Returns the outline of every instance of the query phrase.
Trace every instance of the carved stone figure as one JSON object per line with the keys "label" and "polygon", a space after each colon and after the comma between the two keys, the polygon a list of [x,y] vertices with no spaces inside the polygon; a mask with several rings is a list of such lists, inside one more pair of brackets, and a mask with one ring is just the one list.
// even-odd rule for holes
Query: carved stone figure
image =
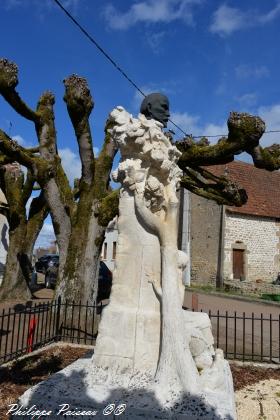
{"label": "carved stone figure", "polygon": [[162,123],[163,127],[167,127],[167,123],[170,116],[169,109],[169,102],[168,98],[164,95],[160,93],[152,93],[147,95],[143,101],[140,108],[140,112],[148,119],[153,119]]}
{"label": "carved stone figure", "polygon": [[[131,420],[164,418],[188,419],[192,418],[236,420],[232,379],[228,363],[224,360],[222,351],[213,349],[213,339],[209,317],[204,313],[193,313],[182,309],[183,292],[182,281],[182,271],[188,262],[186,254],[177,249],[178,198],[176,192],[178,182],[182,174],[177,164],[180,153],[163,132],[163,123],[141,114],[135,119],[123,107],[118,107],[110,113],[111,136],[121,152],[121,161],[112,178],[122,185],[119,204],[118,237],[116,260],[110,303],[103,311],[93,357],[91,363],[86,359],[69,368],[75,371],[71,380],[54,379],[56,396],[71,395],[71,404],[84,409],[94,404],[100,407],[117,400],[123,402],[126,408],[123,418]],[[32,405],[46,395],[50,401],[50,387],[42,387],[36,398],[32,398]],[[81,383],[87,388],[85,394],[77,393],[77,377],[82,377]],[[27,406],[33,391],[28,391],[21,400]]]}
{"label": "carved stone figure", "polygon": [[[162,129],[167,118],[167,111],[157,114],[153,111],[159,109],[162,97],[152,93],[153,102],[148,97],[141,107],[141,111],[147,113],[134,118],[121,107],[114,109],[110,115],[110,120],[113,124],[111,134],[121,153],[121,160],[118,168],[113,174],[113,180],[122,184],[120,200],[119,237],[116,260],[116,267],[110,303],[104,312],[99,329],[94,358],[95,367],[105,372],[110,372],[111,378],[134,378],[141,373],[152,388],[164,407],[168,401],[174,401],[187,393],[196,396],[204,394],[208,377],[213,393],[212,404],[218,406],[221,398],[228,402],[227,411],[234,415],[233,391],[229,367],[220,352],[215,353],[213,347],[214,342],[211,330],[211,323],[207,314],[183,311],[182,306],[183,295],[182,272],[188,261],[186,254],[178,250],[177,245],[178,198],[176,192],[182,173],[177,164],[180,153],[164,133]],[[218,398],[213,403],[214,393]],[[131,379],[125,379],[130,383]]]}

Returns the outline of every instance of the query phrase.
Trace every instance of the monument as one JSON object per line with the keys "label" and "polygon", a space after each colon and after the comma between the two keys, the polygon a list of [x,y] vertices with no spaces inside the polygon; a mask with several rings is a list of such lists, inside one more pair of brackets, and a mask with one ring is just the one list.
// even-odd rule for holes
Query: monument
{"label": "monument", "polygon": [[[182,271],[187,263],[187,255],[177,249],[178,215],[178,204],[177,191],[181,175],[181,171],[177,165],[180,153],[163,132],[162,127],[166,126],[169,115],[168,98],[159,94],[152,94],[145,98],[141,107],[142,112],[136,120],[121,107],[117,107],[109,116],[113,124],[112,135],[121,153],[121,161],[117,170],[113,175],[114,180],[122,184],[119,209],[119,234],[114,282],[109,305],[105,310],[100,324],[94,359],[94,365],[109,371],[114,376],[124,377],[142,374],[141,378],[145,377],[146,385],[154,390],[156,397],[163,407],[170,407],[178,400],[183,401],[185,395],[194,395],[199,400],[211,405],[222,416],[230,415],[235,419],[235,408],[231,374],[228,363],[224,360],[221,349],[214,352],[210,318],[206,314],[189,312],[182,309],[184,290],[182,279]],[[206,395],[209,390],[212,397]],[[188,409],[185,414],[190,415]]]}
{"label": "monument", "polygon": [[[109,118],[112,125],[111,134],[121,153],[121,160],[117,169],[113,174],[113,179],[121,184],[118,226],[119,233],[117,248],[116,264],[110,302],[103,312],[93,358],[81,365],[76,362],[70,367],[66,368],[67,384],[54,376],[52,388],[57,390],[60,397],[70,389],[75,390],[73,379],[69,380],[69,371],[82,369],[84,373],[83,381],[87,397],[71,395],[76,407],[83,408],[107,403],[112,398],[127,405],[120,417],[130,419],[195,419],[200,417],[204,419],[236,419],[233,386],[229,365],[220,349],[214,351],[210,320],[207,314],[182,310],[184,291],[182,280],[182,271],[188,262],[187,255],[177,248],[178,216],[178,204],[177,191],[182,173],[177,164],[180,153],[163,131],[169,117],[169,103],[165,95],[153,94],[144,99],[138,118],[134,118],[120,105],[112,111]],[[20,401],[25,404],[36,401],[36,393],[51,396],[50,391],[41,387],[40,392],[35,388],[26,392]]]}

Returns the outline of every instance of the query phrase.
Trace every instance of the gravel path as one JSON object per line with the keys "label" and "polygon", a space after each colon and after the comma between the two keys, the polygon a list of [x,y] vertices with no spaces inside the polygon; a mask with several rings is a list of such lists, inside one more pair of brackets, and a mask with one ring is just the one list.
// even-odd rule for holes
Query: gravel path
{"label": "gravel path", "polygon": [[256,420],[260,419],[273,420],[280,420],[280,380],[271,379],[261,381],[253,385],[249,385],[235,392],[238,420]]}

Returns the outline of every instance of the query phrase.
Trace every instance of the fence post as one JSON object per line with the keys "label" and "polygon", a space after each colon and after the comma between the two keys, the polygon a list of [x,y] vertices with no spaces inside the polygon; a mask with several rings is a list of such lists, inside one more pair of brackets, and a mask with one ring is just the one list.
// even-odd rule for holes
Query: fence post
{"label": "fence post", "polygon": [[192,310],[194,311],[198,311],[198,294],[196,293],[192,293]]}
{"label": "fence post", "polygon": [[60,321],[61,303],[61,296],[59,296],[57,301],[57,305],[56,322],[56,326],[55,341],[59,341],[60,339],[61,332],[60,329]]}

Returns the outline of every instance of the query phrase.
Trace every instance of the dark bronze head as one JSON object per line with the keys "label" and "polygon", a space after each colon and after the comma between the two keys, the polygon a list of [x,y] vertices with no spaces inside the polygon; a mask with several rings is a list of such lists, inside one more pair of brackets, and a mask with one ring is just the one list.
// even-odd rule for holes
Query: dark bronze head
{"label": "dark bronze head", "polygon": [[146,96],[142,103],[140,108],[140,112],[145,115],[147,119],[154,119],[162,123],[164,127],[167,127],[167,123],[170,116],[169,109],[169,102],[168,98],[164,95],[159,93],[153,93]]}

